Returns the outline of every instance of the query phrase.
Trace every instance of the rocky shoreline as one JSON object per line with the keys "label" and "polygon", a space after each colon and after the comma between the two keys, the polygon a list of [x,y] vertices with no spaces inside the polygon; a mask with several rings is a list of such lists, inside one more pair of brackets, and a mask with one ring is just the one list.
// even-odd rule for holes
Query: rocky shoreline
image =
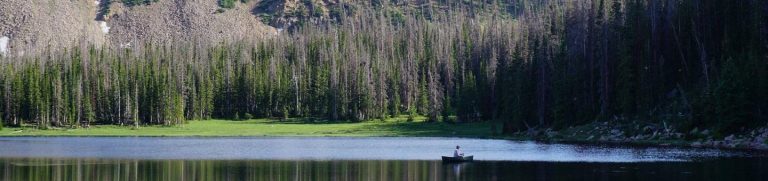
{"label": "rocky shoreline", "polygon": [[716,136],[710,129],[701,129],[695,128],[689,132],[682,132],[664,124],[634,123],[626,124],[622,124],[607,122],[597,122],[590,124],[558,130],[548,129],[540,130],[532,129],[527,131],[514,133],[512,138],[553,142],[622,144],[652,146],[671,146],[705,148],[736,149],[751,150],[768,150],[768,125],[743,132],[726,136]]}

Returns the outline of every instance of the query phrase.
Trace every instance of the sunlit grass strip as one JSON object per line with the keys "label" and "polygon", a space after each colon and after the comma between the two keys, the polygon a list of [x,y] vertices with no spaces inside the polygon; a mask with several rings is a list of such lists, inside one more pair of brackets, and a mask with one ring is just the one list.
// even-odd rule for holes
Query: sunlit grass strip
{"label": "sunlit grass strip", "polygon": [[490,135],[490,123],[485,122],[479,123],[445,123],[437,122],[433,123],[425,122],[421,118],[411,122],[398,118],[360,122],[307,122],[300,120],[287,120],[259,119],[240,121],[218,120],[190,121],[186,124],[174,126],[145,126],[137,128],[113,125],[97,125],[90,128],[79,128],[73,129],[57,128],[42,130],[31,127],[11,128],[6,128],[0,131],[0,136],[359,136],[363,137],[370,136],[432,136],[465,137],[485,137]]}

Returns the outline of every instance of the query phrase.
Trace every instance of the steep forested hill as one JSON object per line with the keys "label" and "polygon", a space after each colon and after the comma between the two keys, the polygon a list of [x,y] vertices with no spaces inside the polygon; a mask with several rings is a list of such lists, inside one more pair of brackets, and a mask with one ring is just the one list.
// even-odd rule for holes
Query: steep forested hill
{"label": "steep forested hill", "polygon": [[[147,11],[146,16],[119,13],[108,19],[128,31],[132,37],[151,37],[130,46],[94,46],[88,43],[32,56],[5,56],[0,69],[0,114],[7,126],[25,122],[42,126],[74,126],[92,124],[178,124],[190,119],[259,117],[314,117],[337,120],[369,120],[404,114],[428,116],[430,120],[456,122],[493,121],[498,123],[497,133],[567,128],[598,122],[613,124],[622,136],[663,133],[693,135],[707,129],[707,136],[723,137],[732,133],[743,133],[768,123],[768,2],[759,0],[725,1],[680,0],[470,1],[283,1],[233,2],[210,9],[212,14],[237,13],[237,8],[249,9],[251,18],[278,28],[269,36],[233,36],[238,38],[210,42],[204,29],[226,19],[185,20],[200,11],[170,8],[182,20],[177,28],[158,28],[144,25],[145,19],[158,18],[150,12],[167,12],[155,6],[185,2],[160,0],[146,5],[136,5],[134,11]],[[151,39],[167,35],[186,38]]]}

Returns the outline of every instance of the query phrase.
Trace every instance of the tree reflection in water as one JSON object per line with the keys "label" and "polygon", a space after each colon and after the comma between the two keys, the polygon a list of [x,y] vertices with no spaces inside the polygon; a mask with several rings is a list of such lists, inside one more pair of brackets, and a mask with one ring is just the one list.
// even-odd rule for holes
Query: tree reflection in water
{"label": "tree reflection in water", "polygon": [[13,159],[0,159],[0,180],[26,180],[30,181],[47,180],[204,180],[360,180],[606,180],[664,180],[671,179],[694,180],[762,180],[768,178],[766,159],[761,158],[739,159],[724,159],[694,162],[654,162],[632,163],[536,162],[476,161],[471,163],[445,164],[437,160],[433,161],[423,160],[399,161],[372,160],[354,161],[331,160],[327,161],[253,160],[123,160],[77,159],[15,158]]}

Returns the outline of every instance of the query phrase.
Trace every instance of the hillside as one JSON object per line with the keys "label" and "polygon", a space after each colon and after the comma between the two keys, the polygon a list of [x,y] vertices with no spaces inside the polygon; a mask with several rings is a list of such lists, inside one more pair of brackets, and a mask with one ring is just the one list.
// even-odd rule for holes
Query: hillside
{"label": "hillside", "polygon": [[95,20],[97,8],[92,1],[56,1],[36,0],[32,1],[20,0],[3,0],[0,6],[0,37],[6,37],[8,40],[7,50],[16,54],[24,54],[33,51],[41,51],[50,45],[51,48],[57,49],[74,45],[79,41],[84,41],[96,44],[101,44],[106,41],[107,37],[101,32],[98,24]]}
{"label": "hillside", "polygon": [[401,19],[412,15],[429,18],[450,13],[454,11],[467,11],[479,16],[483,14],[505,16],[519,13],[521,7],[540,3],[482,2],[420,1],[414,0],[392,1],[378,1],[356,0],[350,1],[328,0],[196,0],[73,0],[66,1],[28,0],[4,0],[0,10],[0,37],[4,37],[8,40],[0,40],[0,44],[8,44],[2,52],[19,55],[30,54],[34,55],[47,50],[60,50],[77,45],[107,45],[124,48],[134,46],[138,43],[166,44],[174,42],[191,41],[205,44],[248,39],[261,39],[276,35],[280,31],[308,24],[331,24],[340,23],[352,17],[370,15],[371,11],[382,12],[385,16]]}
{"label": "hillside", "polygon": [[[303,1],[289,0],[239,1],[127,0],[121,3],[79,6],[74,1],[50,3],[59,7],[27,6],[19,0],[5,10],[3,33],[10,34],[8,38],[0,38],[0,45],[10,41],[10,52],[38,51],[40,56],[3,56],[0,60],[0,112],[5,125],[16,127],[30,125],[43,129],[50,127],[87,127],[92,124],[140,125],[174,125],[197,119],[303,118],[323,120],[367,121],[405,115],[410,117],[425,116],[429,122],[492,122],[489,135],[514,135],[558,140],[641,141],[667,141],[698,142],[704,145],[720,145],[718,140],[743,140],[743,144],[724,145],[766,145],[768,117],[768,1],[749,0],[734,4],[726,1],[592,0],[558,1],[519,0],[509,1]],[[89,18],[58,20],[61,15],[77,14],[68,8],[81,10]],[[65,51],[44,52],[49,41],[52,49]]]}
{"label": "hillside", "polygon": [[[8,37],[8,49],[15,54],[27,54],[33,51],[43,52],[48,48],[58,50],[76,45],[112,45],[126,47],[138,43],[166,43],[174,41],[188,41],[215,42],[267,36],[271,36],[276,33],[275,29],[262,23],[257,16],[252,15],[251,9],[257,3],[239,4],[233,8],[223,12],[216,12],[220,8],[216,1],[210,0],[166,0],[146,5],[129,6],[120,2],[104,3],[108,0],[95,1],[91,0],[52,1],[44,0],[4,0],[0,10],[0,36]],[[109,13],[105,14],[101,13],[105,4],[109,4]]]}

